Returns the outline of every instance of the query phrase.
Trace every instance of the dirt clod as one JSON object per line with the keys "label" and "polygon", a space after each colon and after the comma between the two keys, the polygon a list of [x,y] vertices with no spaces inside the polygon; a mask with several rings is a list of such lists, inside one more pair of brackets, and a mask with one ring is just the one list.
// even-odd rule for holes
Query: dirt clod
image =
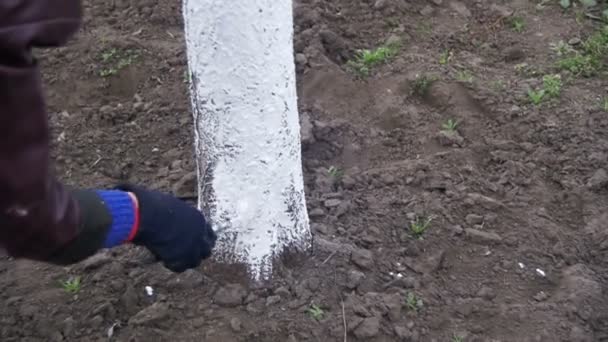
{"label": "dirt clod", "polygon": [[157,302],[145,308],[139,312],[129,320],[129,325],[152,325],[159,322],[164,321],[169,315],[169,308],[167,304]]}
{"label": "dirt clod", "polygon": [[243,304],[244,299],[247,297],[247,290],[242,285],[238,284],[229,284],[222,287],[217,290],[213,298],[215,303],[222,306],[227,307],[235,307]]}
{"label": "dirt clod", "polygon": [[467,228],[465,231],[466,236],[475,242],[480,243],[490,243],[494,244],[501,243],[503,239],[501,236],[495,233],[478,230],[477,229]]}
{"label": "dirt clod", "polygon": [[351,257],[351,261],[356,265],[364,269],[371,269],[374,265],[373,254],[371,251],[363,249],[357,249],[352,252]]}
{"label": "dirt clod", "polygon": [[360,339],[367,339],[372,338],[378,335],[380,329],[380,325],[381,319],[378,317],[369,317],[364,319],[354,331],[355,336]]}

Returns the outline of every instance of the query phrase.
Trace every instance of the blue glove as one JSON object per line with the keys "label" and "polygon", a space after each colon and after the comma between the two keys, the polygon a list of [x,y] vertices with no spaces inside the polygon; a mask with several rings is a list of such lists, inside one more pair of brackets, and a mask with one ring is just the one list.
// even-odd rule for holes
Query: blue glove
{"label": "blue glove", "polygon": [[[104,200],[113,218],[113,222],[106,239],[105,247],[109,248],[127,241],[146,247],[169,269],[175,272],[181,272],[198,266],[202,260],[208,258],[215,245],[216,236],[210,225],[199,210],[172,196],[130,185],[120,185],[117,191],[99,191],[98,193]],[[127,205],[127,198],[133,194],[136,201],[131,200],[131,205]]]}

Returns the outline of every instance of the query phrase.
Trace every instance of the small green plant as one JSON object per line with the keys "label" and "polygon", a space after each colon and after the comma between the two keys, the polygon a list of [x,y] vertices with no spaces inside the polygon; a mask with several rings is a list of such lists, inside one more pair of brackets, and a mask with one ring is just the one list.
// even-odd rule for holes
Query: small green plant
{"label": "small green plant", "polygon": [[117,74],[119,71],[132,64],[138,56],[134,50],[126,50],[122,51],[115,48],[111,48],[113,49],[105,50],[101,55],[101,61],[102,67],[98,74],[102,77],[108,77]]}
{"label": "small green plant", "polygon": [[323,318],[325,314],[324,310],[319,307],[318,305],[312,304],[310,308],[307,311],[308,314],[314,319],[318,321],[322,319],[324,319]]}
{"label": "small green plant", "polygon": [[343,172],[341,169],[334,166],[331,166],[328,170],[328,174],[334,179],[338,180],[342,178],[344,173]]}
{"label": "small green plant", "polygon": [[436,81],[436,78],[432,76],[424,75],[416,75],[416,77],[414,81],[413,82],[412,89],[412,93],[419,96],[425,96],[427,93],[432,84]]}
{"label": "small green plant", "polygon": [[365,50],[359,50],[354,60],[348,62],[348,65],[361,75],[365,76],[369,75],[371,68],[378,65],[383,64],[387,62],[396,55],[399,49],[397,45],[393,44],[379,47],[375,49],[371,50],[363,49]]}
{"label": "small green plant", "polygon": [[451,50],[447,49],[441,53],[439,59],[439,64],[442,65],[446,65],[450,62],[453,57],[453,53]]}
{"label": "small green plant", "polygon": [[451,341],[454,342],[464,342],[464,337],[459,336],[461,335],[454,334]]}
{"label": "small green plant", "polygon": [[562,84],[561,76],[558,74],[554,75],[545,75],[543,78],[543,87],[546,96],[554,98],[559,96],[561,92]]}
{"label": "small green plant", "polygon": [[547,75],[543,76],[543,85],[541,89],[536,90],[528,89],[528,96],[531,103],[538,105],[546,99],[559,97],[561,92],[562,84],[561,76],[558,74],[554,75]]}
{"label": "small green plant", "polygon": [[65,281],[61,282],[62,287],[66,292],[71,294],[75,294],[79,292],[81,288],[81,278],[78,276],[74,277],[72,277]]}
{"label": "small green plant", "polygon": [[555,52],[557,56],[563,56],[572,53],[576,51],[571,45],[567,43],[562,40],[558,41],[560,42],[554,43],[550,43],[550,49]]}
{"label": "small green plant", "polygon": [[422,35],[428,35],[432,33],[432,26],[430,23],[426,22],[422,22],[418,24],[416,28],[417,33],[418,33]]}
{"label": "small green plant", "polygon": [[448,132],[455,132],[457,128],[458,124],[457,121],[456,121],[452,119],[448,119],[447,121],[442,124],[442,130]]}
{"label": "small green plant", "polygon": [[602,101],[602,108],[604,111],[608,113],[608,97],[604,97]]}
{"label": "small green plant", "polygon": [[491,83],[491,86],[495,91],[500,92],[504,91],[506,87],[504,82],[501,80],[496,80]]}
{"label": "small green plant", "polygon": [[542,89],[538,90],[534,90],[530,89],[527,93],[529,99],[531,103],[535,105],[539,105],[542,101],[545,95],[545,91]]}
{"label": "small green plant", "polygon": [[592,76],[606,68],[605,56],[608,54],[608,25],[592,35],[581,44],[582,48],[579,50],[572,50],[567,52],[557,62],[557,67],[563,70],[567,70],[576,75],[581,75],[587,77]]}
{"label": "small green plant", "polygon": [[418,297],[415,293],[411,292],[409,292],[406,297],[406,305],[407,309],[411,311],[416,312],[423,308],[424,304],[422,299]]}
{"label": "small green plant", "polygon": [[421,218],[419,217],[410,225],[410,229],[413,235],[418,238],[421,238],[422,236],[427,230],[430,226],[431,221],[432,223],[432,218]]}
{"label": "small green plant", "polygon": [[523,18],[519,16],[514,16],[510,18],[509,23],[511,27],[512,30],[518,33],[524,32],[525,28],[525,22]]}
{"label": "small green plant", "polygon": [[457,80],[461,82],[468,83],[472,83],[474,78],[473,75],[470,71],[466,70],[461,70],[457,72]]}

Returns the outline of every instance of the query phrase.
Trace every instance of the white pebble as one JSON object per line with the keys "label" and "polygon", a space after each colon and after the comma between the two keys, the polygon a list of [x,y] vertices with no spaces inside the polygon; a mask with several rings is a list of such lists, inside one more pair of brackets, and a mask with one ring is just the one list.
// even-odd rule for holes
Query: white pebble
{"label": "white pebble", "polygon": [[404,276],[400,273],[398,273],[397,276],[398,278],[402,278]]}
{"label": "white pebble", "polygon": [[538,274],[543,277],[547,276],[546,275],[544,271],[540,269],[537,268],[536,270],[537,274]]}
{"label": "white pebble", "polygon": [[152,287],[150,286],[145,286],[145,290],[148,296],[152,296],[154,292]]}
{"label": "white pebble", "polygon": [[391,276],[394,276],[394,273],[393,272],[389,272],[390,277]]}
{"label": "white pebble", "polygon": [[520,262],[519,264],[518,262],[518,267],[519,265],[520,269],[524,269],[525,267],[525,265],[524,264]]}

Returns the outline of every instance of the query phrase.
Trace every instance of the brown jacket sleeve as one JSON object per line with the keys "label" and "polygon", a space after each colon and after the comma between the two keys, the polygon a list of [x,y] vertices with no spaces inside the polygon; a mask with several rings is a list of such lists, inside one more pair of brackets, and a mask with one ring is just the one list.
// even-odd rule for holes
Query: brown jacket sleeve
{"label": "brown jacket sleeve", "polygon": [[31,51],[33,47],[50,47],[63,45],[79,27],[81,13],[80,0],[0,0],[0,244],[13,256],[47,261],[79,237],[80,225],[79,206],[75,196],[52,176],[49,164],[49,130],[39,71]]}

